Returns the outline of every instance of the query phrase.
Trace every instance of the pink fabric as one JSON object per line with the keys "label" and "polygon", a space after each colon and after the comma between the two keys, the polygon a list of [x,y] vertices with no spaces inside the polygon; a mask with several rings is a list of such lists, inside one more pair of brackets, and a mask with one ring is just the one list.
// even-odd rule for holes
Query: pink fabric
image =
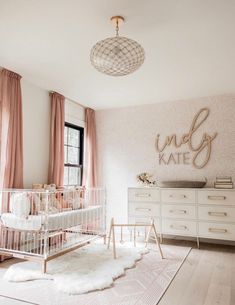
{"label": "pink fabric", "polygon": [[85,119],[86,123],[85,130],[85,139],[84,160],[83,181],[83,185],[86,187],[96,187],[97,185],[97,154],[96,133],[95,113],[94,109],[86,108],[85,113]]}
{"label": "pink fabric", "polygon": [[65,101],[65,97],[55,92],[50,94],[51,102],[51,111],[50,134],[50,151],[49,166],[48,183],[54,183],[58,187],[63,186],[64,180],[64,128],[65,120],[64,118],[65,114],[64,107]]}
{"label": "pink fabric", "polygon": [[[22,100],[20,80],[21,76],[15,73],[5,69],[2,69],[0,76],[0,145],[0,188],[23,188],[23,146],[22,123]],[[15,240],[19,240],[19,236],[11,232]],[[5,256],[0,256],[0,261],[4,260]],[[0,234],[2,234],[1,229],[0,227]]]}
{"label": "pink fabric", "polygon": [[0,76],[0,117],[1,115],[0,126],[1,154],[0,155],[1,160],[0,181],[0,188],[23,188],[23,144],[22,121],[22,101],[20,80],[21,76],[13,72],[3,69]]}

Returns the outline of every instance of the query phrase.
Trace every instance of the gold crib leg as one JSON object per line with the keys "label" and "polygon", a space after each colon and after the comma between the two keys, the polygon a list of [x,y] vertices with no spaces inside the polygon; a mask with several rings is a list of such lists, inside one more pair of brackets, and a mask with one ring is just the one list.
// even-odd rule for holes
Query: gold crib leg
{"label": "gold crib leg", "polygon": [[45,274],[47,271],[47,262],[45,259],[43,262],[43,273]]}

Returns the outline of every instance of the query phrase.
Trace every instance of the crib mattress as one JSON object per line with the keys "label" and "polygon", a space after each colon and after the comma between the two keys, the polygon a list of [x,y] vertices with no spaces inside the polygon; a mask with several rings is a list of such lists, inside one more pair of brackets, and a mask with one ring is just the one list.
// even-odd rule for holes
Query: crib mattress
{"label": "crib mattress", "polygon": [[[47,215],[47,221],[48,225],[47,228],[49,231],[53,230],[57,230],[70,228],[82,224],[86,224],[96,220],[100,218],[100,214],[102,210],[102,206],[97,205],[82,209],[66,211],[58,213],[50,214]],[[4,226],[10,228],[18,230],[28,230],[37,231],[42,229],[46,229],[45,222],[46,224],[46,219],[45,215],[30,215],[26,218],[17,217],[12,213],[3,213],[1,216],[1,221]]]}

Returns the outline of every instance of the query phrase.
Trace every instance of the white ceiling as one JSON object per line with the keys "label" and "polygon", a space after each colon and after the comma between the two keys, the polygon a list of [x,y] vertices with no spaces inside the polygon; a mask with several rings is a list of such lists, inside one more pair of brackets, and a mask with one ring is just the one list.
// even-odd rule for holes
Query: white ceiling
{"label": "white ceiling", "polygon": [[[97,109],[150,103],[227,93],[234,93],[235,86],[235,0],[100,0],[0,0],[0,65],[19,73],[27,80],[45,89],[58,91],[66,96],[83,104]],[[136,40],[144,47],[146,54],[146,60],[142,67],[131,75],[122,77],[111,77],[100,73],[91,66],[89,59],[89,53],[92,46],[99,40],[114,35],[113,25],[109,21],[109,16],[120,14],[126,18],[126,22],[120,30],[120,34]]]}

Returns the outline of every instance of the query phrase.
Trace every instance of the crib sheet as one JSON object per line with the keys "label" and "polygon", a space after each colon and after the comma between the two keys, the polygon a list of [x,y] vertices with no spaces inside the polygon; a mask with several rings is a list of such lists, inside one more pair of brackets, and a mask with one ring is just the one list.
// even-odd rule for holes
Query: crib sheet
{"label": "crib sheet", "polygon": [[44,227],[46,220],[46,216],[48,224],[47,228],[49,231],[54,230],[66,229],[82,224],[87,224],[99,218],[101,214],[102,210],[102,206],[98,205],[82,209],[66,211],[63,212],[45,215],[46,214],[38,215],[30,215],[26,218],[16,216],[12,213],[3,213],[1,216],[1,221],[4,226],[10,228],[17,230],[24,230],[37,231],[45,229],[47,227]]}

